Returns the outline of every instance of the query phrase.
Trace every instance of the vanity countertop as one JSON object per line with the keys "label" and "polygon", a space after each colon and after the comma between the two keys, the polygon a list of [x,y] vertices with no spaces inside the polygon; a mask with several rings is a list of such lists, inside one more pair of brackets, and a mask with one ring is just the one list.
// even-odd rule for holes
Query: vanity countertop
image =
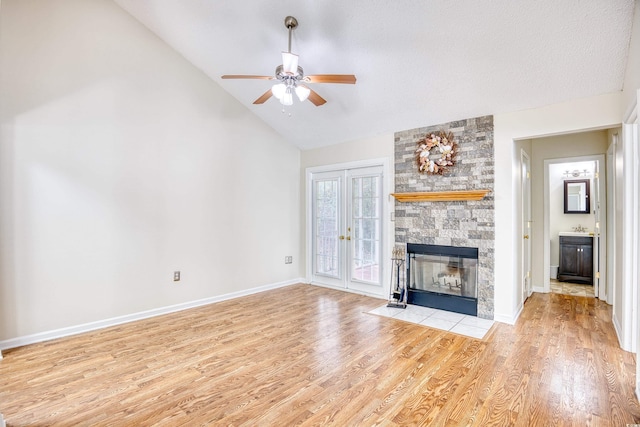
{"label": "vanity countertop", "polygon": [[587,237],[593,237],[593,234],[590,232],[579,232],[571,231],[568,231],[564,232],[559,232],[559,236],[571,236],[582,237],[580,236]]}

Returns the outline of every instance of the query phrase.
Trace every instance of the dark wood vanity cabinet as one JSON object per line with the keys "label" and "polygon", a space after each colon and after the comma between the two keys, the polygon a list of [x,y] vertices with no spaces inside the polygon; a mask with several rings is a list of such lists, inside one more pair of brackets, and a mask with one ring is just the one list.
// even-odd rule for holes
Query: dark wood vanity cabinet
{"label": "dark wood vanity cabinet", "polygon": [[588,284],[593,284],[593,238],[585,236],[559,236],[560,248],[560,256],[559,263],[558,280],[563,281]]}

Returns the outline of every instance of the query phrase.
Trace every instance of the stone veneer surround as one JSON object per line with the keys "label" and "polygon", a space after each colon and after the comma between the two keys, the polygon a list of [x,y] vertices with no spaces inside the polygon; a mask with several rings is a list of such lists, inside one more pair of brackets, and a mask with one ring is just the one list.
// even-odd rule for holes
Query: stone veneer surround
{"label": "stone veneer surround", "polygon": [[[494,191],[493,116],[485,116],[432,126],[403,131],[395,133],[395,193],[488,189],[489,193],[480,201],[395,202],[395,244],[415,243],[479,248],[478,271],[478,317],[489,319],[494,318],[494,250],[495,234]],[[451,132],[458,145],[456,164],[445,171],[443,175],[419,174],[415,158],[416,143],[428,134],[439,131]]]}

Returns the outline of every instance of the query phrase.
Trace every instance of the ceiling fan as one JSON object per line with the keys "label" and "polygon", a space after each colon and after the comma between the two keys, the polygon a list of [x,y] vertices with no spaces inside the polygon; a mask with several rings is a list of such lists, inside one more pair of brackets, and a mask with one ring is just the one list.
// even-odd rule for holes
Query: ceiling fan
{"label": "ceiling fan", "polygon": [[304,75],[303,69],[298,64],[298,55],[291,53],[291,38],[292,30],[298,26],[298,22],[295,17],[287,16],[284,21],[285,27],[289,30],[288,43],[288,52],[282,52],[282,64],[275,68],[275,76],[245,75],[224,75],[220,77],[223,79],[252,79],[279,80],[276,84],[253,102],[253,104],[262,104],[267,101],[270,97],[275,96],[283,106],[288,106],[293,104],[293,94],[295,94],[302,103],[307,99],[317,106],[325,104],[326,100],[313,90],[309,88],[306,84],[311,83],[326,83],[355,84],[357,78],[353,75],[339,74],[330,74]]}

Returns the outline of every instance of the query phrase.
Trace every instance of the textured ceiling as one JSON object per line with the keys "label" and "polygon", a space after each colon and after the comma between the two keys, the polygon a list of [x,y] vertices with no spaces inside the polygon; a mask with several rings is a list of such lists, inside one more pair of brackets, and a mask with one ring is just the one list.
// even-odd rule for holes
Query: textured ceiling
{"label": "textured ceiling", "polygon": [[[284,137],[301,148],[306,149],[458,119],[519,110],[621,90],[628,52],[634,0],[434,0],[400,1],[378,0],[282,0],[275,2],[260,0],[230,1],[198,0],[115,0],[125,9]],[[273,75],[276,66],[281,63],[280,52],[287,49],[287,31],[283,22],[286,15],[296,16],[300,26],[293,32],[292,52],[299,54],[305,74],[356,74],[357,85],[315,84],[311,87],[328,101],[324,106],[296,102],[283,115],[281,106],[274,97],[262,105],[252,105],[253,101],[274,83],[266,80],[221,80],[222,74],[248,74]]]}

